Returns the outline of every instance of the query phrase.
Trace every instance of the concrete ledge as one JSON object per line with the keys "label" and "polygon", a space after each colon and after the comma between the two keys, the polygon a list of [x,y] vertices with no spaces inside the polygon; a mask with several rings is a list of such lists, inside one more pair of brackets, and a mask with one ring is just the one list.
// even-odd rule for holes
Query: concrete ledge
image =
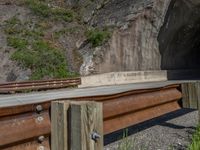
{"label": "concrete ledge", "polygon": [[114,72],[101,74],[97,75],[93,75],[89,76],[81,77],[81,85],[78,87],[91,87],[98,86],[113,85],[126,84],[143,82],[162,81],[166,81],[167,79],[167,71],[163,70],[161,72],[161,70],[159,71],[140,71],[122,72]]}

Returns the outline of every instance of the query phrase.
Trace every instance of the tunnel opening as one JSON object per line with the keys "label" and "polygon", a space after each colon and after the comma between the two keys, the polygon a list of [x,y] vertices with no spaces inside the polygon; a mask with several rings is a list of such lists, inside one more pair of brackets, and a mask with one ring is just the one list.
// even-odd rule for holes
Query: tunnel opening
{"label": "tunnel opening", "polygon": [[193,79],[200,78],[200,3],[196,0],[172,0],[166,15],[165,21],[160,31],[158,38],[161,57],[161,70],[168,70],[168,79]]}

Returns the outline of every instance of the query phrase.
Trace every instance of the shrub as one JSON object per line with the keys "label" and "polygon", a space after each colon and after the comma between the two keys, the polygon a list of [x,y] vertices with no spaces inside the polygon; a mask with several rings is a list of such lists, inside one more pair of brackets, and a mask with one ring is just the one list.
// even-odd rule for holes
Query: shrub
{"label": "shrub", "polygon": [[88,41],[95,47],[102,45],[103,43],[107,41],[110,37],[110,32],[106,30],[94,29],[87,31],[86,34]]}
{"label": "shrub", "polygon": [[57,78],[63,78],[68,76],[67,70],[67,66],[64,55],[63,55],[61,51],[57,49],[50,46],[49,45],[47,42],[43,41],[36,41],[38,42],[34,42],[32,46],[32,49],[21,49],[17,51],[12,55],[12,59],[16,61],[23,66],[27,68],[31,68],[33,72],[32,77],[32,79],[40,79],[45,77],[52,78],[56,77]]}
{"label": "shrub", "polygon": [[12,17],[6,21],[5,20],[6,26],[5,30],[4,30],[6,34],[18,34],[22,31],[20,30],[21,22],[16,16],[15,16],[13,17]]}
{"label": "shrub", "polygon": [[39,15],[45,17],[49,17],[50,15],[50,10],[51,10],[49,6],[43,2],[38,0],[26,0],[25,2],[33,12],[37,15]]}
{"label": "shrub", "polygon": [[71,22],[72,21],[74,16],[74,12],[70,10],[68,10],[64,8],[56,8],[52,9],[52,14],[55,20],[59,20],[60,19],[61,20],[62,19],[67,22]]}
{"label": "shrub", "polygon": [[37,0],[26,0],[26,3],[31,10],[37,15],[41,16],[45,18],[48,17],[46,18],[51,18],[55,20],[63,20],[69,22],[73,20],[75,11],[74,13],[72,10],[68,10],[67,8],[56,7],[54,8],[47,5],[48,4],[43,1]]}
{"label": "shrub", "polygon": [[10,46],[17,50],[11,55],[11,59],[15,61],[25,68],[29,68],[32,70],[32,74],[31,79],[54,78],[61,78],[77,76],[77,75],[68,71],[67,66],[66,59],[61,49],[55,47],[53,42],[51,43],[44,40],[45,29],[40,25],[30,21],[23,23],[16,17],[12,17],[14,18],[11,18],[5,22],[4,30],[7,35],[7,41],[9,46]]}
{"label": "shrub", "polygon": [[28,44],[28,41],[27,40],[15,37],[11,37],[13,36],[9,37],[8,36],[7,42],[8,40],[8,45],[14,47],[12,48],[16,48],[18,50],[22,50],[26,48]]}

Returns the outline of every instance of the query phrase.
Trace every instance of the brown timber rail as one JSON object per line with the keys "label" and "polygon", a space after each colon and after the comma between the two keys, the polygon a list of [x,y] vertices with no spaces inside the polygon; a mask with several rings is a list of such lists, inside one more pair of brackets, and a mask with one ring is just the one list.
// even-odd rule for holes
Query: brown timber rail
{"label": "brown timber rail", "polygon": [[[103,102],[104,134],[108,134],[113,132],[130,126],[162,115],[176,110],[180,109],[178,102],[182,97],[182,93],[178,90],[181,85],[172,85],[161,88],[158,88],[142,90],[134,90],[116,94],[87,97],[68,98],[63,100],[92,101]],[[50,149],[50,142],[51,124],[50,105],[50,100],[45,102],[41,103],[16,106],[0,108],[0,149],[11,150],[33,150],[41,148]]]}
{"label": "brown timber rail", "polygon": [[20,92],[27,90],[42,90],[55,89],[69,87],[73,86],[77,86],[81,84],[81,79],[79,78],[69,78],[67,79],[61,79],[43,80],[32,81],[20,82],[12,82],[1,84],[0,85],[0,93]]}

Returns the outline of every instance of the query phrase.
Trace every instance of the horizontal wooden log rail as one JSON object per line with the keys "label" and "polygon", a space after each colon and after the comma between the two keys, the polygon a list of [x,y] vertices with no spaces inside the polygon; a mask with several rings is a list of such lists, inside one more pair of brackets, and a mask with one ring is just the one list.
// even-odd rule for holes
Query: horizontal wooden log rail
{"label": "horizontal wooden log rail", "polygon": [[55,89],[68,87],[73,86],[77,86],[81,84],[81,79],[79,78],[70,78],[66,79],[62,79],[46,80],[29,81],[23,82],[12,82],[0,84],[0,93],[20,92],[27,90],[27,91],[30,90],[30,91],[35,90],[42,90]]}
{"label": "horizontal wooden log rail", "polygon": [[[135,90],[117,94],[100,96],[86,97],[82,97],[72,98],[74,100],[81,101],[85,100],[90,101],[96,101],[104,103],[103,104],[104,134],[108,134],[121,129],[126,128],[132,125],[137,124],[142,122],[162,115],[176,110],[180,109],[178,102],[182,97],[182,93],[178,89],[180,85],[174,85],[166,87],[154,89],[144,90]],[[46,139],[49,139],[51,131],[50,106],[50,101],[42,103],[38,104],[32,104],[20,106],[16,106],[5,108],[0,108],[0,149],[6,149],[8,150],[18,148],[30,150],[34,149],[36,147],[43,147],[50,150],[49,141]],[[41,136],[45,139],[41,141]],[[71,98],[64,100],[73,100]]]}

